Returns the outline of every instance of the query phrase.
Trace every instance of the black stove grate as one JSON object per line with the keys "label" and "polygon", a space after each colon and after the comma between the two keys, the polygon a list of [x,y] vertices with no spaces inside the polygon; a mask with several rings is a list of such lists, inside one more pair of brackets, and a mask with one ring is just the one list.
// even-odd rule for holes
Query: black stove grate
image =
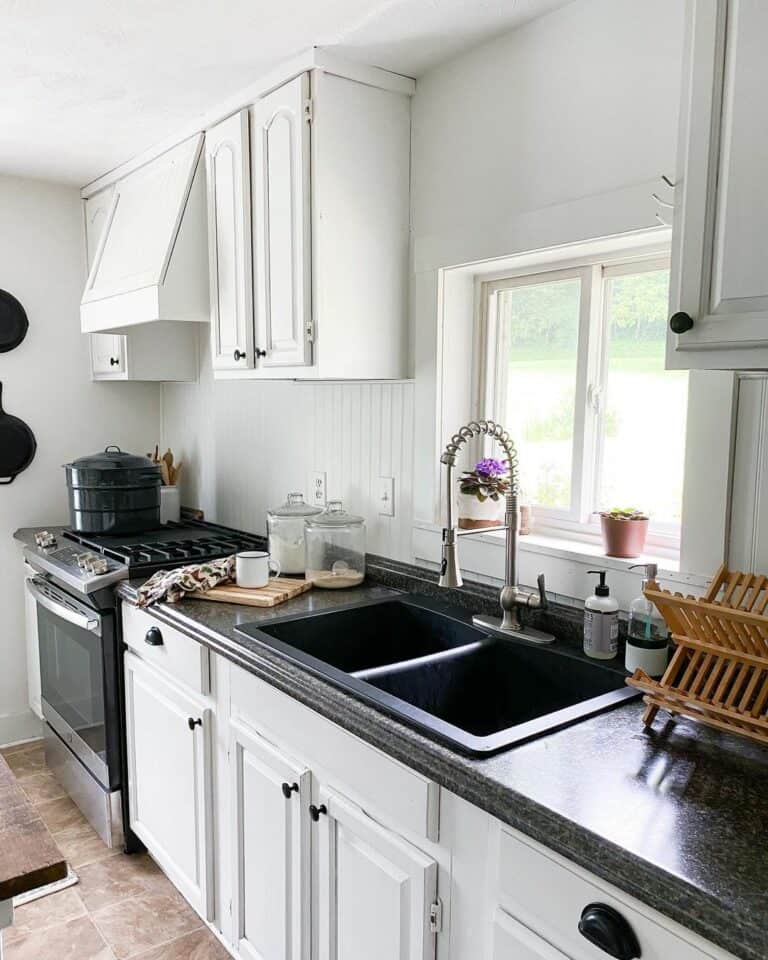
{"label": "black stove grate", "polygon": [[171,564],[177,566],[187,563],[199,563],[243,551],[262,549],[263,541],[254,535],[202,521],[191,521],[183,523],[172,524],[131,537],[113,537],[85,534],[69,531],[65,535],[94,551],[128,566],[131,571]]}

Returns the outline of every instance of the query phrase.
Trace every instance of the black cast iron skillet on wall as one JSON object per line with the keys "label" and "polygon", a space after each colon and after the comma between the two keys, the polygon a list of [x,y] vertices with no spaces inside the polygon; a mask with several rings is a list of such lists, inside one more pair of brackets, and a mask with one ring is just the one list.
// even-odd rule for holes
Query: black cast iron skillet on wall
{"label": "black cast iron skillet on wall", "polygon": [[16,476],[28,467],[34,458],[36,447],[36,441],[33,433],[29,426],[22,420],[5,412],[2,407],[2,383],[0,383],[0,484],[10,484]]}
{"label": "black cast iron skillet on wall", "polygon": [[20,302],[11,294],[4,290],[0,289],[0,353],[7,352],[18,346],[25,338],[29,325],[26,313]]}

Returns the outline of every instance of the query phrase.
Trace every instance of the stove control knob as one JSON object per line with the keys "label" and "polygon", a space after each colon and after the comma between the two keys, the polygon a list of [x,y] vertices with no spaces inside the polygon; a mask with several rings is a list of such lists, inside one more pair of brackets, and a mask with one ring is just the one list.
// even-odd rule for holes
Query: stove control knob
{"label": "stove control knob", "polygon": [[47,530],[39,531],[35,536],[35,541],[37,546],[46,549],[57,545],[56,537]]}
{"label": "stove control knob", "polygon": [[90,567],[90,572],[94,574],[99,575],[107,573],[109,568],[108,561],[104,558],[97,558],[92,561]]}

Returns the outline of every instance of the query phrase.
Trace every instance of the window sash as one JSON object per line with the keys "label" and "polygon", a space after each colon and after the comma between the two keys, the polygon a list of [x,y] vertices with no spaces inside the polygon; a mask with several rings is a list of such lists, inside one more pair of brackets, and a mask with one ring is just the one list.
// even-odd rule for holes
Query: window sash
{"label": "window sash", "polygon": [[[508,367],[500,313],[499,292],[521,287],[569,279],[580,279],[580,299],[572,457],[570,509],[559,509],[533,504],[539,526],[578,539],[599,541],[600,527],[597,511],[605,432],[605,409],[602,401],[606,394],[608,367],[608,305],[607,284],[613,278],[670,268],[670,254],[655,251],[634,257],[613,258],[608,257],[535,273],[525,272],[478,281],[478,337],[476,341],[479,361],[476,365],[478,406],[482,414],[503,422],[503,411],[506,401]],[[647,544],[670,554],[679,550],[680,526],[651,520]],[[493,442],[483,437],[473,449],[477,456],[493,456]]]}

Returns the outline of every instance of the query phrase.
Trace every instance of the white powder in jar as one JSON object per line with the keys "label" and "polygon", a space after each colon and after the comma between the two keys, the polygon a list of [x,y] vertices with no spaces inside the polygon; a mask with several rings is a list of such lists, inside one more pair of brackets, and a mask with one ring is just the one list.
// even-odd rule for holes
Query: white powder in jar
{"label": "white powder in jar", "polygon": [[290,540],[271,533],[269,540],[269,550],[271,558],[279,564],[281,574],[303,574],[305,569],[305,547],[304,538]]}

